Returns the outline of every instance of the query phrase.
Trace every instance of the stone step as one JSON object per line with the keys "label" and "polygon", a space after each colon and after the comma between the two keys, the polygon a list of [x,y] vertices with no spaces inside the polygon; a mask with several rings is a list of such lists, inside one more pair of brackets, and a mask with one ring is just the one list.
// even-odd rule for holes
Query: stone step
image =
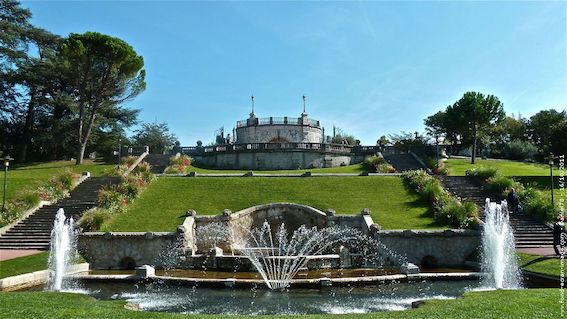
{"label": "stone step", "polygon": [[0,249],[13,250],[49,250],[50,245],[33,245],[29,244],[23,245],[16,245],[10,244],[2,245],[0,242]]}
{"label": "stone step", "polygon": [[45,243],[49,244],[50,243],[50,239],[34,238],[19,238],[15,239],[11,238],[2,238],[1,237],[0,242],[5,243],[41,243],[45,244]]}

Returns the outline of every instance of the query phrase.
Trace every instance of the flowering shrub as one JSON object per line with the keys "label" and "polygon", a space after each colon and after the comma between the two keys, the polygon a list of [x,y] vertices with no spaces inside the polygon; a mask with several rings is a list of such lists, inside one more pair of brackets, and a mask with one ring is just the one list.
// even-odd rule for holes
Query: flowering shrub
{"label": "flowering shrub", "polygon": [[79,221],[79,226],[84,232],[95,231],[100,230],[103,224],[111,219],[113,215],[111,211],[106,209],[96,208],[85,213]]}
{"label": "flowering shrub", "polygon": [[11,198],[6,204],[5,210],[0,217],[0,227],[4,226],[13,222],[20,218],[25,211],[38,205],[41,200],[48,201],[55,201],[65,197],[68,192],[75,187],[80,175],[68,169],[62,171],[45,182],[37,186],[24,189]]}
{"label": "flowering shrub", "polygon": [[140,193],[151,181],[155,179],[155,175],[151,172],[149,163],[141,162],[132,171],[129,175],[122,177],[121,184],[107,186],[100,190],[98,196],[98,208],[88,212],[84,215],[79,222],[80,227],[85,231],[95,231],[100,229],[104,224],[109,222],[113,216],[124,211],[126,205],[130,203],[138,197]]}
{"label": "flowering shrub", "polygon": [[364,160],[363,164],[362,164],[364,168],[367,172],[378,173],[394,173],[396,172],[395,168],[384,160],[384,158],[377,156],[371,156]]}
{"label": "flowering shrub", "polygon": [[550,201],[546,198],[542,192],[532,187],[524,187],[524,185],[510,177],[502,176],[497,169],[481,169],[480,172],[473,170],[470,175],[475,176],[487,183],[487,189],[492,193],[503,198],[507,198],[508,193],[513,189],[517,192],[522,206],[524,213],[532,216],[539,220],[546,222],[553,222],[555,218],[559,215],[559,210],[551,205]]}
{"label": "flowering shrub", "polygon": [[168,174],[186,174],[188,169],[191,164],[192,160],[192,158],[186,155],[182,155],[180,156],[174,156],[170,158],[170,165],[166,168],[165,173]]}
{"label": "flowering shrub", "polygon": [[432,203],[434,210],[434,216],[437,221],[457,227],[462,228],[475,228],[478,224],[478,208],[473,202],[467,201],[462,202],[443,188],[440,181],[428,174],[424,170],[408,171],[402,175],[404,183],[407,187],[417,192],[423,200],[427,201]]}

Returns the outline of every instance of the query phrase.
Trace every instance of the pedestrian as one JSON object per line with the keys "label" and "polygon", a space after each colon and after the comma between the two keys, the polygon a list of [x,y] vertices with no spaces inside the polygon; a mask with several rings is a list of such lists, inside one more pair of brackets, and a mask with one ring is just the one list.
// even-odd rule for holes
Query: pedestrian
{"label": "pedestrian", "polygon": [[561,240],[565,233],[564,220],[563,216],[558,216],[553,228],[553,235],[554,237],[553,244],[556,255],[560,255],[560,251],[563,251],[563,248],[564,242],[562,246]]}
{"label": "pedestrian", "polygon": [[515,213],[520,213],[522,209],[520,203],[519,198],[517,194],[513,188],[512,188],[508,194],[507,199],[508,207],[510,208],[509,211]]}

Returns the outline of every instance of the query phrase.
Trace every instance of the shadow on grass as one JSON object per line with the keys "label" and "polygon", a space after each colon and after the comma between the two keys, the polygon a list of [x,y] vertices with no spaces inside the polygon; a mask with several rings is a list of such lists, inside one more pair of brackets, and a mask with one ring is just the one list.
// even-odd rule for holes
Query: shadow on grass
{"label": "shadow on grass", "polygon": [[[539,190],[551,190],[551,180],[550,176],[515,176],[514,179],[519,182],[520,182],[526,186],[530,186]],[[559,176],[554,176],[554,184],[557,189],[559,182]]]}

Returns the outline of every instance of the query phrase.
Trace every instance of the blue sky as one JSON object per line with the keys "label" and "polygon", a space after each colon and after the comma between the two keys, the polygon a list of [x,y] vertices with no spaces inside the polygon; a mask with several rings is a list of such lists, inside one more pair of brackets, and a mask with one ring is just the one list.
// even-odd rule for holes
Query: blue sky
{"label": "blue sky", "polygon": [[237,120],[245,119],[250,111],[249,95],[256,95],[256,113],[260,116],[299,116],[302,110],[301,95],[308,97],[307,110],[311,117],[321,121],[330,133],[333,124],[356,136],[365,144],[374,144],[379,136],[393,133],[423,131],[423,119],[457,100],[466,91],[473,90],[498,96],[509,114],[528,116],[547,108],[565,109],[567,105],[567,52],[566,2],[446,1],[424,2],[222,2],[78,1],[74,2],[26,1],[22,5],[31,9],[35,24],[60,35],[96,31],[122,38],[144,57],[147,74],[147,90],[129,104],[142,110],[140,120],[166,122],[184,145],[194,145],[197,140],[212,141],[214,130],[222,126],[231,131]]}

